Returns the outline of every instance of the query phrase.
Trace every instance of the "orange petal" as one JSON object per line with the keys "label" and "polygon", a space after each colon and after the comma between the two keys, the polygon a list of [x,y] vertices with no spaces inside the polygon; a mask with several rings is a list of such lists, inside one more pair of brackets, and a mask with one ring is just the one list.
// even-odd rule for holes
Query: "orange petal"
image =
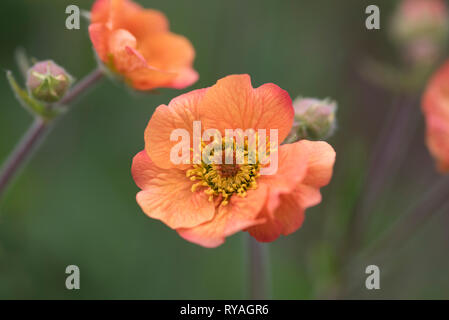
{"label": "orange petal", "polygon": [[197,72],[190,68],[186,68],[171,72],[162,70],[150,66],[134,70],[126,73],[126,77],[134,89],[141,90],[151,90],[157,88],[167,88],[182,89],[191,85],[197,81],[199,76]]}
{"label": "orange petal", "polygon": [[140,10],[144,10],[139,5],[131,1],[127,0],[108,0],[107,4],[101,5],[97,12],[101,13],[100,9],[105,10],[107,9],[107,22],[106,20],[107,25],[110,30],[114,30],[122,28],[126,29],[126,23],[130,18],[132,14]]}
{"label": "orange petal", "polygon": [[204,98],[200,106],[204,127],[219,129],[224,135],[225,129],[253,129],[257,131],[259,129],[266,129],[268,134],[270,129],[278,129],[278,134],[279,142],[283,141],[292,127],[294,112],[291,100],[287,92],[273,84],[266,84],[256,89],[253,89],[249,75],[231,75],[219,80],[216,84],[209,89]]}
{"label": "orange petal", "polygon": [[440,68],[432,78],[426,88],[425,92],[423,96],[422,107],[423,110],[426,115],[433,115],[443,119],[449,124],[449,61]]}
{"label": "orange petal", "polygon": [[108,43],[109,31],[103,23],[94,23],[89,26],[89,35],[92,42],[95,50],[97,54],[101,61],[106,62],[108,59]]}
{"label": "orange petal", "polygon": [[126,29],[132,33],[138,40],[143,39],[149,35],[168,31],[169,29],[169,23],[167,19],[163,13],[159,11],[151,9],[144,9],[140,8],[137,10],[128,10],[127,15],[125,20],[124,18],[121,27]]}
{"label": "orange petal", "polygon": [[169,84],[164,86],[176,89],[183,89],[193,84],[198,81],[199,77],[198,73],[193,69],[191,68],[184,68],[177,71],[177,75]]}
{"label": "orange petal", "polygon": [[267,193],[266,186],[262,185],[256,189],[249,191],[246,197],[242,198],[237,196],[232,196],[230,202],[225,206],[219,206],[216,215],[214,219],[199,226],[189,229],[183,228],[177,230],[181,237],[189,241],[208,248],[216,247],[224,243],[225,238],[237,232],[247,228],[264,222],[264,219],[257,219],[266,197]]}
{"label": "orange petal", "polygon": [[433,114],[429,114],[426,118],[426,142],[429,149],[432,155],[436,160],[438,169],[440,172],[445,173],[449,172],[449,121],[446,120]]}
{"label": "orange petal", "polygon": [[[441,84],[437,84],[436,86],[430,86],[427,90],[423,97],[423,110],[425,114],[432,114],[442,118],[449,122],[449,86],[441,86]],[[449,73],[447,78],[449,80]]]}
{"label": "orange petal", "polygon": [[[259,218],[264,218],[268,221],[261,225],[253,227],[248,230],[257,240],[266,242],[273,241],[281,235],[287,235],[295,231],[301,226],[304,219],[304,210],[309,207],[317,205],[321,202],[321,194],[319,188],[329,183],[332,173],[335,157],[335,153],[331,146],[325,142],[315,142],[303,140],[289,146],[294,150],[291,154],[302,154],[305,159],[307,168],[305,174],[301,174],[301,181],[295,180],[296,186],[288,193],[280,193],[275,190],[271,190],[271,184],[266,206]],[[292,179],[293,173],[290,177],[283,175],[288,179]],[[288,190],[286,186],[282,190]],[[290,158],[289,161],[295,161]]]}
{"label": "orange petal", "polygon": [[299,184],[292,193],[291,196],[295,199],[299,206],[305,209],[309,208],[310,207],[318,205],[321,201],[322,199],[321,194],[319,189],[315,187],[303,184]]}
{"label": "orange petal", "polygon": [[108,22],[109,13],[110,13],[109,9],[110,5],[110,1],[108,0],[96,0],[92,7],[91,12],[91,23],[103,23],[103,24]]}
{"label": "orange petal", "polygon": [[169,27],[168,21],[164,14],[156,10],[150,9],[145,9],[136,3],[128,0],[111,0],[109,7],[109,19],[112,29],[117,29],[122,28],[131,32],[136,38],[140,39],[149,35],[149,34],[168,31]]}
{"label": "orange petal", "polygon": [[[195,52],[191,44],[186,38],[169,32],[169,24],[167,19],[161,12],[151,9],[145,9],[130,0],[97,0],[93,6],[91,16],[91,39],[100,58],[103,62],[109,62],[109,54],[111,54],[114,60],[115,69],[124,76],[131,86],[138,90],[150,90],[161,87],[181,89],[191,85],[198,80],[198,73],[192,68]],[[101,23],[102,27],[97,26],[93,27],[96,23]],[[150,65],[146,62],[150,58]]]}
{"label": "orange petal", "polygon": [[144,9],[139,5],[131,1],[125,0],[97,0],[92,7],[91,14],[91,23],[99,23],[108,24],[109,30],[122,29],[126,29],[135,36],[139,40],[151,34],[169,31],[169,23],[164,14],[159,11],[151,9]]}
{"label": "orange petal", "polygon": [[300,184],[289,194],[281,194],[279,197],[279,204],[273,212],[270,212],[268,206],[265,206],[258,218],[267,220],[265,223],[249,228],[248,232],[259,241],[266,242],[270,242],[275,240],[281,235],[287,235],[292,233],[299,229],[303,222],[305,217],[305,209],[309,207],[317,205],[321,202],[321,195],[318,188]]}
{"label": "orange petal", "polygon": [[126,76],[134,88],[140,90],[149,90],[160,87],[167,87],[181,89],[191,85],[198,80],[198,73],[191,68],[195,54],[193,47],[185,37],[166,32],[167,33],[152,34],[143,41],[138,43],[138,49],[149,66],[145,68],[138,69],[127,73]]}
{"label": "orange petal", "polygon": [[423,96],[422,107],[426,120],[426,141],[430,152],[435,159],[439,170],[443,173],[449,172],[449,62],[446,62],[436,73],[432,78],[427,87]]}
{"label": "orange petal", "polygon": [[275,208],[277,208],[279,204],[279,195],[282,193],[291,193],[295,188],[305,177],[308,165],[308,154],[303,149],[302,144],[298,143],[294,143],[280,146],[278,154],[278,169],[276,175],[263,175],[259,178],[258,183],[266,183],[269,187],[269,197],[267,205],[269,212],[273,212]]}
{"label": "orange petal", "polygon": [[136,49],[136,39],[131,33],[126,30],[122,29],[111,31],[108,41],[109,52],[112,54],[114,61],[114,66],[120,73],[132,71],[138,69],[147,67],[147,64],[144,58]]}
{"label": "orange petal", "polygon": [[132,167],[132,174],[136,183],[142,190],[137,195],[137,201],[141,208],[149,217],[160,220],[173,229],[182,228],[191,228],[212,219],[214,215],[215,208],[213,203],[208,201],[208,196],[203,192],[191,192],[192,183],[186,176],[184,171],[176,169],[165,170],[158,167],[154,164],[144,150],[134,156]]}
{"label": "orange petal", "polygon": [[265,218],[267,222],[248,228],[247,232],[257,240],[263,242],[270,242],[276,240],[281,235],[287,235],[297,230],[302,224],[304,220],[304,208],[298,205],[296,198],[290,194],[283,194],[281,198],[280,206],[276,210],[274,214],[275,218],[272,217],[266,209],[263,210],[260,218]]}
{"label": "orange petal", "polygon": [[199,89],[179,96],[171,100],[168,106],[162,105],[157,108],[149,122],[145,132],[145,148],[152,160],[156,165],[162,168],[185,168],[187,165],[175,165],[170,159],[170,153],[173,147],[181,141],[170,141],[170,137],[174,129],[185,129],[188,133],[190,137],[190,147],[193,147],[193,121],[199,120],[198,110],[198,106],[207,89]]}
{"label": "orange petal", "polygon": [[302,183],[308,185],[317,187],[321,187],[326,185],[330,182],[333,172],[333,168],[335,161],[336,154],[334,150],[327,142],[321,141],[311,141],[303,140],[296,143],[300,144],[302,149],[304,153],[307,153],[308,157],[308,166],[307,173]]}
{"label": "orange petal", "polygon": [[139,42],[139,50],[151,66],[158,69],[171,72],[177,72],[183,69],[191,66],[195,56],[195,51],[189,40],[182,36],[169,32],[153,34],[145,38],[143,41]]}
{"label": "orange petal", "polygon": [[111,30],[115,30],[121,28],[124,24],[123,22],[128,14],[128,10],[133,8],[133,6],[138,6],[131,1],[123,0],[109,0],[109,12],[107,25]]}
{"label": "orange petal", "polygon": [[139,90],[151,90],[157,88],[166,88],[171,87],[178,75],[177,73],[174,73],[163,71],[149,66],[144,68],[140,68],[126,73],[125,76],[128,81],[133,88]]}

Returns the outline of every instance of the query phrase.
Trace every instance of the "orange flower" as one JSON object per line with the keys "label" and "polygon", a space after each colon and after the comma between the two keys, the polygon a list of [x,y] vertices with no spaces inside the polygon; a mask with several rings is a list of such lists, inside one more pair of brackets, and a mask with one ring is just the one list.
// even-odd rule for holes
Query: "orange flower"
{"label": "orange flower", "polygon": [[[269,149],[278,151],[278,171],[272,175],[261,175],[263,165],[258,161],[252,165],[248,160],[241,164],[208,164],[203,161],[198,164],[175,164],[170,160],[172,148],[180,142],[170,140],[172,130],[183,129],[189,133],[191,146],[195,129],[192,121],[200,121],[202,130],[216,129],[224,137],[226,129],[264,129],[268,131],[275,128],[278,133],[278,143],[285,139],[292,127],[294,112],[291,100],[287,92],[273,84],[265,84],[254,90],[249,75],[233,75],[221,79],[212,87],[193,91],[173,99],[169,104],[158,107],[149,122],[145,132],[145,149],[133,157],[132,174],[137,186],[142,189],[137,195],[137,202],[149,217],[160,220],[180,234],[184,239],[206,247],[215,247],[221,245],[226,237],[243,230],[247,231],[258,240],[266,242],[273,241],[282,234],[287,235],[298,229],[303,222],[305,209],[321,202],[320,188],[330,182],[336,152],[325,142],[301,141]],[[193,154],[189,152],[190,160]]]}
{"label": "orange flower", "polygon": [[198,80],[198,74],[192,67],[195,52],[190,42],[185,38],[170,32],[167,18],[160,12],[155,10],[143,8],[129,0],[98,0],[94,3],[91,13],[91,23],[89,30],[91,40],[98,56],[103,62],[126,79],[133,88],[140,90],[149,90],[161,87],[167,87],[179,89],[185,88]]}
{"label": "orange flower", "polygon": [[449,62],[446,62],[435,74],[430,81],[425,91],[422,104],[424,113],[426,118],[426,125],[427,145],[431,153],[436,160],[438,168],[441,172],[445,173],[449,172]]}

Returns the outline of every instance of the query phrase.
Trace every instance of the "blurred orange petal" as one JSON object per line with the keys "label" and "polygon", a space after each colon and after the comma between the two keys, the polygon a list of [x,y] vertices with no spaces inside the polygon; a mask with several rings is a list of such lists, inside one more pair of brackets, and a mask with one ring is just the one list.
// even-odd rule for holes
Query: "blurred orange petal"
{"label": "blurred orange petal", "polygon": [[99,23],[94,23],[89,26],[89,34],[95,50],[99,58],[103,61],[107,61],[108,57],[108,40],[110,31],[106,28],[105,24]]}
{"label": "blurred orange petal", "polygon": [[98,0],[94,2],[94,3],[91,10],[91,24],[100,23],[104,24],[108,22],[110,10],[110,0]]}
{"label": "blurred orange petal", "polygon": [[430,152],[435,159],[439,171],[443,173],[449,173],[449,62],[446,62],[435,74],[431,79],[424,93],[423,98],[422,107],[426,120],[426,141]]}
{"label": "blurred orange petal", "polygon": [[195,52],[190,42],[185,37],[168,32],[147,36],[139,45],[139,49],[140,51],[151,66],[163,70],[172,71],[176,71],[192,63],[195,56]]}
{"label": "blurred orange petal", "polygon": [[117,71],[122,72],[127,72],[142,68],[148,67],[144,58],[136,49],[136,38],[130,33],[126,30],[122,29],[118,29],[113,31],[112,31],[109,37],[108,46],[110,54],[112,54],[113,58],[114,65]]}
{"label": "blurred orange petal", "polygon": [[164,14],[159,11],[150,9],[139,9],[134,12],[130,12],[129,17],[124,23],[123,27],[130,31],[138,40],[143,39],[147,37],[151,34],[156,34],[166,32],[169,30],[169,23],[167,19]]}
{"label": "blurred orange petal", "polygon": [[[192,67],[195,54],[193,47],[186,38],[169,32],[169,25],[165,15],[156,10],[142,8],[141,6],[129,0],[97,0],[92,7],[91,18],[91,24],[89,28],[89,34],[95,50],[102,61],[125,78],[128,84],[138,90],[150,90],[163,87],[181,89],[187,87],[198,80],[198,74]],[[109,65],[112,61],[113,65]]]}
{"label": "blurred orange petal", "polygon": [[438,170],[443,173],[449,172],[449,122],[440,117],[430,114],[427,117],[426,122],[427,126],[426,131],[427,137],[426,139],[427,145],[431,153],[436,159]]}

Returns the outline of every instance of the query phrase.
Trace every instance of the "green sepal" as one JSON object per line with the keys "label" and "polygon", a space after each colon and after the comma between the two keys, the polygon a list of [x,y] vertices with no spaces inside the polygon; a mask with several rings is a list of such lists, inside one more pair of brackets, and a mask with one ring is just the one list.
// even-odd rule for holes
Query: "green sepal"
{"label": "green sepal", "polygon": [[42,103],[33,98],[29,95],[28,91],[20,87],[14,77],[11,71],[7,71],[7,78],[10,85],[17,99],[24,108],[33,115],[37,115],[41,117],[46,120],[50,120],[54,118],[60,114],[65,109],[53,109],[52,106]]}

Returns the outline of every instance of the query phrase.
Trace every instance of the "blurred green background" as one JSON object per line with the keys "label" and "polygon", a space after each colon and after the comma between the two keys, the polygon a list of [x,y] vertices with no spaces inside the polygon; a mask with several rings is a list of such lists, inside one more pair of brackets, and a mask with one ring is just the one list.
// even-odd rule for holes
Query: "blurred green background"
{"label": "blurred green background", "polygon": [[[169,18],[172,30],[189,38],[196,49],[195,67],[201,78],[194,86],[182,91],[164,89],[158,94],[137,94],[107,80],[77,102],[73,110],[59,121],[42,146],[0,203],[0,299],[238,299],[247,297],[247,253],[245,249],[246,234],[241,233],[228,238],[225,244],[215,249],[206,249],[185,241],[162,223],[146,217],[135,202],[136,187],[130,175],[131,158],[143,148],[143,131],[155,108],[183,92],[211,85],[227,74],[249,73],[255,87],[270,81],[287,90],[293,98],[299,95],[336,99],[339,104],[339,129],[330,142],[338,153],[334,179],[324,190],[323,203],[307,211],[306,221],[300,231],[269,244],[272,281],[272,297],[278,299],[351,298],[449,298],[449,212],[439,214],[404,243],[388,243],[388,257],[380,261],[368,258],[352,263],[345,278],[340,275],[341,266],[357,256],[365,245],[341,258],[341,246],[347,236],[350,213],[356,204],[369,162],[370,153],[389,112],[393,98],[391,94],[363,80],[359,71],[360,63],[368,56],[393,62],[398,59],[387,35],[388,20],[397,1],[267,0],[197,0],[193,1],[139,0],[140,4],[163,11]],[[32,56],[41,59],[51,58],[66,68],[75,78],[80,79],[95,68],[96,64],[87,32],[88,22],[82,19],[80,30],[65,30],[65,7],[72,3],[88,11],[94,1],[55,0],[2,0],[0,6],[0,66],[2,71],[11,70],[20,78],[14,59],[15,48],[22,47]],[[363,230],[367,243],[385,230],[431,187],[438,177],[424,144],[423,118],[419,127],[413,137],[413,145],[397,173],[390,180]],[[4,76],[0,78],[0,160],[4,160],[31,122],[31,117],[19,106]],[[381,9],[381,31],[368,31],[365,27],[365,9],[368,4],[377,4]],[[377,263],[381,270],[381,290],[368,291],[365,287],[365,267]],[[81,272],[81,289],[70,291],[65,288],[65,267],[71,264],[79,265]]]}

